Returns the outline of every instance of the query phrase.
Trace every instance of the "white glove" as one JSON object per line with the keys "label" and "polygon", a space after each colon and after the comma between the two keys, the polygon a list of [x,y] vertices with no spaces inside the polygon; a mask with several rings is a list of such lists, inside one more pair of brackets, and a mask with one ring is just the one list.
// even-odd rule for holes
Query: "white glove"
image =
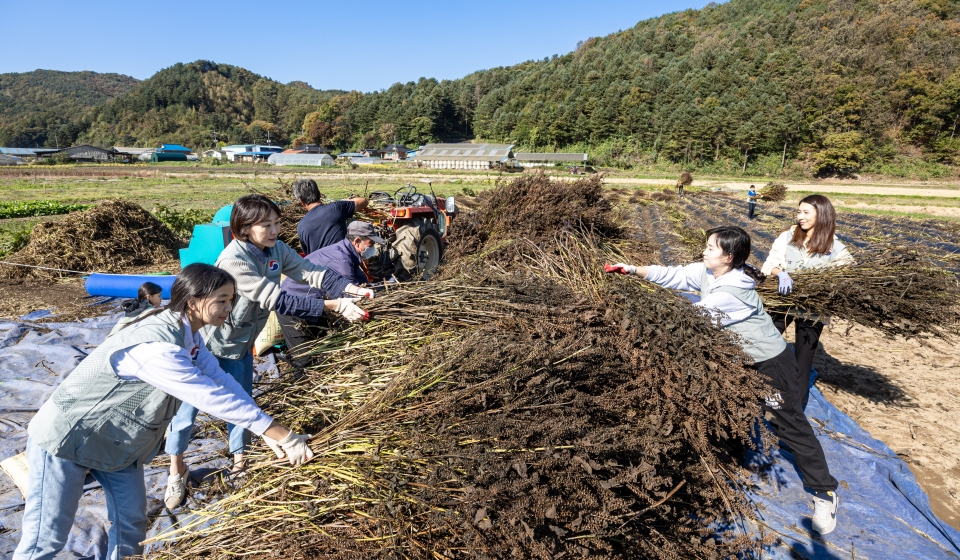
{"label": "white glove", "polygon": [[262,438],[267,445],[275,454],[278,459],[282,459],[285,457],[285,453],[279,445],[277,441],[272,439],[265,435],[263,435]]}
{"label": "white glove", "polygon": [[341,298],[336,300],[336,305],[335,312],[341,315],[349,321],[354,322],[360,320],[369,320],[369,314],[355,304],[361,298]]}
{"label": "white glove", "polygon": [[[276,442],[288,456],[291,464],[297,466],[301,465],[313,458],[313,453],[307,444],[310,435],[306,434],[297,434],[291,430],[289,434],[283,439]],[[269,438],[264,438],[269,442]]]}
{"label": "white glove", "polygon": [[612,266],[619,267],[627,274],[632,275],[636,275],[637,267],[633,265],[629,265],[624,263],[618,263]]}
{"label": "white glove", "polygon": [[374,290],[366,288],[363,288],[351,283],[344,289],[344,293],[345,293],[363,298],[373,299],[375,296]]}

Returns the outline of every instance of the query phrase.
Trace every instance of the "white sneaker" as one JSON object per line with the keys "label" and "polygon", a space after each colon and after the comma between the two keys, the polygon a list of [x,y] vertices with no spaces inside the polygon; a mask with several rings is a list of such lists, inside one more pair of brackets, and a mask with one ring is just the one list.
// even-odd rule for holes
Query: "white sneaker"
{"label": "white sneaker", "polygon": [[[815,510],[812,519],[812,529],[821,535],[825,535],[831,533],[835,529],[837,521],[837,512],[839,499],[836,493],[832,491],[827,491],[827,499],[814,495],[814,504]],[[823,494],[822,492],[817,494]]]}
{"label": "white sneaker", "polygon": [[187,486],[189,478],[189,471],[182,474],[174,474],[168,475],[167,487],[165,493],[164,502],[167,509],[171,511],[181,505],[185,499],[187,494]]}

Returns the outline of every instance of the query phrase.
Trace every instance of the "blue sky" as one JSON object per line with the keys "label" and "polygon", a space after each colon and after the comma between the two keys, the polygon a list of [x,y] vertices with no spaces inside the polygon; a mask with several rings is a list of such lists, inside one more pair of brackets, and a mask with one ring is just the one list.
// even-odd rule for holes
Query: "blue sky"
{"label": "blue sky", "polygon": [[205,59],[240,66],[284,83],[302,79],[315,88],[370,91],[423,77],[454,79],[480,69],[508,65],[572,51],[578,41],[632,27],[640,20],[688,8],[701,8],[707,0],[628,1],[518,1],[322,2],[309,1],[166,2],[52,1],[36,7],[0,0],[0,53],[0,73],[44,69],[125,73],[142,80],[175,63]]}

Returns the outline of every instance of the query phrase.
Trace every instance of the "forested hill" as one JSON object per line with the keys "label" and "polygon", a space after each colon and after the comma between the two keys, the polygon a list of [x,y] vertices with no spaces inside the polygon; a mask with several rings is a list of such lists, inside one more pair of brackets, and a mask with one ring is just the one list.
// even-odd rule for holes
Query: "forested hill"
{"label": "forested hill", "polygon": [[[727,3],[661,16],[605,37],[586,39],[572,52],[510,67],[482,70],[452,82],[423,79],[367,94],[317,91],[301,83],[283,85],[235,67],[200,61],[168,68],[88,115],[87,129],[78,140],[104,144],[150,144],[173,140],[197,147],[209,145],[211,129],[227,142],[272,140],[282,143],[315,141],[339,150],[401,142],[415,145],[433,140],[470,138],[513,143],[526,150],[589,150],[597,163],[630,166],[669,160],[691,167],[739,168],[745,160],[754,171],[777,170],[785,150],[787,159],[802,159],[824,173],[855,170],[864,164],[908,159],[960,164],[960,3],[956,0],[732,0]],[[531,24],[530,33],[549,33]]]}
{"label": "forested hill", "polygon": [[59,140],[61,145],[69,145],[85,127],[78,117],[87,113],[89,109],[131,90],[139,81],[131,77],[118,74],[104,74],[86,71],[82,72],[65,72],[49,70],[37,70],[32,72],[0,74],[0,146],[15,146],[30,147],[45,145],[48,135],[52,146]]}

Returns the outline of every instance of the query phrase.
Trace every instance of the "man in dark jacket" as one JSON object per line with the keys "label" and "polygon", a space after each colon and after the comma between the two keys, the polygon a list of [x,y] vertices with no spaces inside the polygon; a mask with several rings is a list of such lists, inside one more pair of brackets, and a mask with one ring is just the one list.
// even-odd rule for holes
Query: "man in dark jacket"
{"label": "man in dark jacket", "polygon": [[[366,284],[368,280],[360,265],[362,260],[371,257],[375,251],[375,244],[386,244],[385,240],[378,236],[370,223],[359,221],[352,221],[346,229],[346,237],[341,241],[310,253],[305,258],[312,263],[336,272],[349,281],[358,285]],[[278,315],[278,320],[288,348],[292,349],[304,343],[322,336],[322,317],[314,322],[290,316]],[[281,284],[281,289],[292,295],[322,298],[321,293],[316,289],[286,278]]]}
{"label": "man in dark jacket", "polygon": [[323,205],[321,195],[315,181],[311,179],[299,179],[294,183],[293,192],[295,197],[308,211],[298,224],[297,230],[302,250],[306,254],[310,254],[324,247],[340,242],[345,238],[347,223],[354,215],[356,211],[363,211],[369,202],[364,198],[358,197],[334,201]]}

